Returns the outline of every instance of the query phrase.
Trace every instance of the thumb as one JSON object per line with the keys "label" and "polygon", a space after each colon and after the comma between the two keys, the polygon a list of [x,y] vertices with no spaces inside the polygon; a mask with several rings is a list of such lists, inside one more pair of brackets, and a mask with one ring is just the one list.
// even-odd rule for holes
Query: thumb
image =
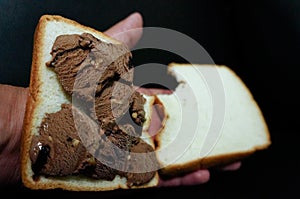
{"label": "thumb", "polygon": [[107,30],[104,33],[122,42],[127,45],[130,49],[134,47],[141,37],[142,35],[143,19],[140,13],[136,12],[135,12],[130,15]]}

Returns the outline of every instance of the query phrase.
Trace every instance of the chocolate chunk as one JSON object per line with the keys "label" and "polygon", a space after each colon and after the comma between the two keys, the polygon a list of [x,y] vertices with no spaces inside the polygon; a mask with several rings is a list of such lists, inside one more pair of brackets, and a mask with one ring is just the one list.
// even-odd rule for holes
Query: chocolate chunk
{"label": "chocolate chunk", "polygon": [[129,110],[132,118],[135,123],[141,126],[142,126],[145,121],[145,113],[144,109],[145,99],[139,92],[135,91],[132,96],[132,102]]}

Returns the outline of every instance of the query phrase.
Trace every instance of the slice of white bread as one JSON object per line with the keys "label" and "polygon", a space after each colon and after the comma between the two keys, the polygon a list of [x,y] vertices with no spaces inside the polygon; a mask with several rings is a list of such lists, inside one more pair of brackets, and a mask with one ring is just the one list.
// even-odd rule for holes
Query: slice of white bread
{"label": "slice of white bread", "polygon": [[[51,50],[56,37],[63,34],[76,34],[89,33],[93,35],[104,42],[118,44],[119,42],[96,30],[78,23],[75,21],[60,16],[52,15],[43,15],[40,19],[36,28],[34,38],[34,44],[32,60],[32,64],[29,90],[30,94],[28,99],[24,123],[24,131],[22,136],[21,157],[21,164],[22,180],[25,186],[34,189],[48,189],[59,188],[67,190],[82,191],[94,191],[111,190],[119,188],[129,188],[126,183],[126,178],[122,178],[118,176],[112,181],[100,180],[94,180],[87,178],[75,176],[61,177],[58,178],[52,177],[47,178],[42,175],[38,181],[33,180],[33,174],[31,162],[29,155],[30,148],[33,135],[38,135],[38,128],[44,117],[45,113],[53,113],[59,111],[62,103],[70,103],[71,99],[64,92],[54,72],[46,66],[46,62],[51,61]],[[139,188],[156,186],[158,182],[158,174],[156,174],[154,178],[149,183],[139,186],[132,186],[131,188]],[[153,142],[148,135],[143,137],[146,141],[153,146]],[[145,128],[149,125],[146,121]]]}
{"label": "slice of white bread", "polygon": [[163,105],[165,114],[165,120],[160,131],[156,136],[157,148],[157,156],[161,164],[160,175],[166,177],[176,176],[202,168],[209,168],[213,166],[231,163],[243,159],[258,150],[266,149],[271,143],[269,131],[261,111],[250,91],[238,75],[227,66],[211,65],[199,65],[171,63],[168,67],[168,72],[176,78],[179,84],[171,95],[156,95],[158,101]]}

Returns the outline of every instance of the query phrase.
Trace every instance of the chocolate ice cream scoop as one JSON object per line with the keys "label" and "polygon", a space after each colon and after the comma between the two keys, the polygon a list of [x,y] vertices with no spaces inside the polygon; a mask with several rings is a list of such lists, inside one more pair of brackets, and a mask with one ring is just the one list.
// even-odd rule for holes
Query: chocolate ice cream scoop
{"label": "chocolate ice cream scoop", "polygon": [[[35,135],[32,140],[31,147],[30,155],[33,165],[33,169],[35,173],[44,174],[54,176],[63,176],[72,174],[77,168],[87,155],[85,146],[82,143],[77,131],[74,121],[72,112],[71,105],[62,105],[62,109],[55,113],[47,114],[44,118],[39,129],[39,135]],[[86,130],[87,131],[91,130],[89,125],[85,122],[83,122],[79,125],[84,125]]]}
{"label": "chocolate ice cream scoop", "polygon": [[[127,178],[129,186],[142,184],[150,181],[155,174],[155,171],[135,173],[151,167],[156,168],[158,163],[153,152],[153,148],[139,137],[132,136],[127,131],[133,131],[134,129],[128,125],[121,128],[117,126],[105,132],[95,128],[94,123],[91,119],[69,104],[63,104],[61,110],[55,113],[47,114],[42,123],[39,130],[39,135],[34,136],[32,140],[30,155],[33,170],[37,176],[42,174],[48,176],[60,176],[75,175],[82,174],[97,179],[113,180],[117,174]],[[137,157],[131,153],[140,153],[145,155]]]}
{"label": "chocolate ice cream scoop", "polygon": [[[123,76],[125,81],[132,82],[133,75],[127,74],[134,72],[130,69],[129,60],[133,54],[122,44],[113,44],[102,42],[87,32],[80,35],[76,34],[70,35],[61,35],[57,37],[52,48],[52,60],[46,66],[53,67],[61,84],[66,92],[71,95],[74,91],[81,92],[85,95],[95,95],[95,93],[101,91],[105,84],[112,80],[116,80]],[[94,88],[92,90],[88,88]]]}

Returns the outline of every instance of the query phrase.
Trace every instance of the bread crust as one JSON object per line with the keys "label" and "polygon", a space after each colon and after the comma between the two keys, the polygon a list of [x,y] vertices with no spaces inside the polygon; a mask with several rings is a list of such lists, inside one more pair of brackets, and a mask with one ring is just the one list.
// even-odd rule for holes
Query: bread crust
{"label": "bread crust", "polygon": [[197,159],[193,161],[187,162],[185,164],[181,164],[171,165],[163,168],[159,170],[159,174],[162,179],[169,179],[175,177],[182,176],[191,172],[193,172],[200,169],[209,169],[216,166],[223,166],[228,165],[235,162],[240,161],[248,157],[257,151],[255,149],[251,151],[240,152],[222,155],[203,158]]}
{"label": "bread crust", "polygon": [[40,87],[41,81],[39,77],[39,69],[42,61],[41,58],[41,54],[43,46],[43,33],[46,25],[46,21],[42,17],[39,22],[36,28],[34,35],[32,59],[31,71],[30,76],[29,93],[26,106],[24,121],[23,126],[24,124],[21,143],[21,175],[24,185],[32,189],[37,188],[32,180],[32,176],[27,172],[31,167],[31,162],[29,157],[29,153],[32,136],[31,131],[33,127],[32,119],[34,115],[35,107],[39,104],[41,99],[38,94],[40,91]]}
{"label": "bread crust", "polygon": [[128,187],[126,184],[126,179],[117,175],[114,181],[96,180],[90,179],[86,177],[77,177],[73,176],[69,177],[51,178],[40,177],[39,181],[33,181],[33,172],[31,168],[31,161],[29,155],[31,140],[33,136],[32,131],[34,127],[35,114],[38,109],[38,107],[43,100],[40,95],[42,91],[41,85],[44,83],[41,77],[41,66],[45,65],[46,61],[43,58],[43,53],[45,45],[46,29],[48,23],[53,21],[65,23],[86,31],[93,33],[100,39],[116,44],[120,44],[120,42],[106,35],[105,34],[90,27],[82,25],[77,22],[58,15],[42,15],[36,27],[34,34],[32,61],[30,77],[29,91],[24,120],[21,144],[21,175],[23,184],[30,189],[56,189],[58,188],[73,191],[107,191],[121,188],[124,189],[132,188],[130,189],[151,187],[157,185],[159,177],[157,172],[153,179],[149,183],[139,186]]}

